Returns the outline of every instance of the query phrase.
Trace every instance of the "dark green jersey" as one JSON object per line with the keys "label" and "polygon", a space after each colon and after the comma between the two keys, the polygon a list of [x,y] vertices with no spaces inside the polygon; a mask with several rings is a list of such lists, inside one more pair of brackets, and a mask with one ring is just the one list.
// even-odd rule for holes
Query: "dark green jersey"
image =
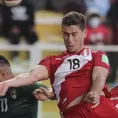
{"label": "dark green jersey", "polygon": [[34,90],[42,86],[42,85],[38,83],[36,84],[35,84],[23,87],[15,88],[10,88],[5,96],[0,97],[0,118],[36,118],[37,116],[38,101],[34,98],[33,94],[32,94]]}

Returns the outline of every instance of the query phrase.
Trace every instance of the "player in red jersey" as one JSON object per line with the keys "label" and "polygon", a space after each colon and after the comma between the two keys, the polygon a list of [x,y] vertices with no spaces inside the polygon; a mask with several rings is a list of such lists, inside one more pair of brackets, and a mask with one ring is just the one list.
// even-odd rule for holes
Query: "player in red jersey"
{"label": "player in red jersey", "polygon": [[51,84],[53,88],[56,97],[58,101],[58,106],[64,118],[112,118],[110,117],[118,118],[118,112],[112,101],[107,98],[107,97],[111,97],[105,86],[106,78],[108,74],[109,70],[109,64],[108,59],[106,55],[103,51],[92,51],[92,50],[88,48],[84,48],[83,43],[84,45],[84,38],[85,38],[87,34],[86,25],[86,21],[85,17],[81,14],[76,12],[70,12],[63,17],[62,22],[62,33],[66,49],[67,49],[65,52],[60,55],[56,56],[51,56],[47,57],[40,62],[39,65],[27,73],[21,74],[17,76],[11,80],[0,83],[0,96],[5,95],[6,91],[11,87],[16,87],[28,85],[36,82],[50,78]]}
{"label": "player in red jersey", "polygon": [[118,109],[118,86],[114,87],[112,90],[111,88],[110,95],[111,93],[111,98],[110,98],[113,102],[116,108]]}

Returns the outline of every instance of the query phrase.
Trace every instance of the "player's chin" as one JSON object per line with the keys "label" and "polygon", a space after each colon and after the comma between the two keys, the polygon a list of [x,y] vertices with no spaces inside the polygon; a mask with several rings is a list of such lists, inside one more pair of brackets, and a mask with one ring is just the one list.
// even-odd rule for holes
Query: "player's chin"
{"label": "player's chin", "polygon": [[67,48],[68,52],[72,53],[76,51],[71,47],[69,47]]}

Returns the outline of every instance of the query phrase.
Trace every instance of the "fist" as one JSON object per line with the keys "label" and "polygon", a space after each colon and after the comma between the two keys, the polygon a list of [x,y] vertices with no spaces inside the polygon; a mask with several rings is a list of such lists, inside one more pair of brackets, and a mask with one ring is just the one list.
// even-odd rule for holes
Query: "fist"
{"label": "fist", "polygon": [[100,95],[97,93],[93,91],[91,91],[87,93],[83,99],[85,101],[89,102],[93,104],[98,104],[100,101]]}
{"label": "fist", "polygon": [[52,98],[54,95],[51,88],[48,88],[43,87],[36,89],[33,93],[36,99],[39,100],[44,101]]}
{"label": "fist", "polygon": [[0,96],[4,96],[6,93],[9,87],[6,82],[1,82],[0,85]]}

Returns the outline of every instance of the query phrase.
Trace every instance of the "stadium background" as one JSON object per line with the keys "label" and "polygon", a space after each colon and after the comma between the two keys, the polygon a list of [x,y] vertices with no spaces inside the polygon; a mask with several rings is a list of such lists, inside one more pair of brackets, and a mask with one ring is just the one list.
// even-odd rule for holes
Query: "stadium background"
{"label": "stadium background", "polygon": [[[44,0],[42,3],[42,0],[33,0],[33,2],[30,0],[29,0],[35,7],[35,27],[38,37],[40,37],[40,42],[34,45],[28,45],[24,43],[24,42],[18,45],[11,45],[7,44],[4,40],[4,37],[1,36],[0,39],[0,54],[3,55],[8,58],[12,65],[13,73],[14,71],[16,75],[23,72],[26,72],[36,65],[37,65],[40,60],[44,57],[48,55],[57,54],[61,53],[64,49],[63,40],[61,36],[61,27],[60,23],[64,13],[63,12],[59,7],[63,2],[63,0],[60,0],[60,2],[56,4],[55,0],[49,0],[47,1],[52,1],[57,9],[56,8],[52,10],[47,9],[44,7],[46,2],[46,0]],[[43,102],[39,102],[38,117],[39,118],[59,118],[59,111],[56,104],[56,101],[51,101],[50,100]],[[112,43],[108,45],[86,45],[89,46],[95,50],[102,50],[106,52],[118,52],[118,47],[116,44],[115,47]],[[12,51],[19,51],[20,53],[19,57],[15,60],[11,60],[10,57],[10,52],[14,52]],[[117,84],[118,79],[116,77],[116,80],[108,83],[107,83],[110,89],[111,88]],[[103,5],[107,4],[104,2],[109,1],[109,3],[107,7],[106,5],[107,12],[110,7],[110,0],[102,0],[103,4]],[[43,83],[49,86],[50,86],[50,82],[49,81],[45,81],[41,83]],[[106,14],[100,13],[102,14],[102,18],[104,19],[106,18]],[[94,0],[85,0],[87,3],[91,3],[91,1],[93,2]],[[29,57],[26,56],[27,52],[29,53]],[[114,2],[116,0],[111,0],[111,2]],[[96,0],[94,1],[102,1],[100,0]],[[64,1],[68,1],[69,0],[64,0]],[[97,6],[97,2],[96,2],[96,6]],[[23,41],[23,37],[21,40]]]}

